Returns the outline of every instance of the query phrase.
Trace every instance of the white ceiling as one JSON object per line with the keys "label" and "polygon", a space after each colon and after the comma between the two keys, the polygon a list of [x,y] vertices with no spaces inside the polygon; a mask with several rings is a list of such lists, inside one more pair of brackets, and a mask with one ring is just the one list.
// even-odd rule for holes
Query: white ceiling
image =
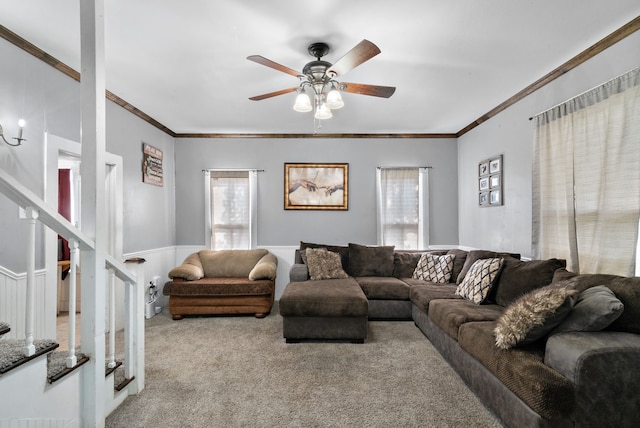
{"label": "white ceiling", "polygon": [[[297,85],[297,78],[247,60],[248,55],[258,54],[298,71],[313,58],[307,54],[307,45],[320,40],[329,44],[332,51],[323,59],[333,63],[364,38],[378,45],[382,53],[344,75],[344,81],[397,87],[395,94],[389,99],[344,93],[345,106],[322,124],[321,133],[455,133],[541,77],[640,15],[639,0],[411,0],[391,1],[365,0],[312,2],[291,0],[105,0],[105,49],[107,89],[177,133],[309,133],[314,131],[313,113],[297,113],[292,110],[295,92],[256,102],[247,98]],[[0,24],[76,70],[80,70],[79,0],[0,0]]]}

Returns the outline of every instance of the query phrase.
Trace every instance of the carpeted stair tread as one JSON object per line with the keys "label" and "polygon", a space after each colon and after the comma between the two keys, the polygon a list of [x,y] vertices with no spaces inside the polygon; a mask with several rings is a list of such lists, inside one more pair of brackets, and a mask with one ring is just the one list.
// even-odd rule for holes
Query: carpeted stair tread
{"label": "carpeted stair tread", "polygon": [[77,368],[89,361],[89,357],[86,355],[76,350],[76,354],[77,361],[75,366],[71,368],[66,368],[66,360],[68,356],[68,350],[58,350],[47,355],[47,378],[49,383],[55,382],[67,375]]}
{"label": "carpeted stair tread", "polygon": [[56,341],[48,339],[42,339],[34,340],[35,354],[29,357],[25,357],[23,351],[24,343],[24,339],[8,339],[0,341],[0,374],[3,374],[17,367],[42,355],[52,351],[59,346]]}
{"label": "carpeted stair tread", "polygon": [[10,326],[8,323],[2,322],[0,320],[0,337],[10,331]]}

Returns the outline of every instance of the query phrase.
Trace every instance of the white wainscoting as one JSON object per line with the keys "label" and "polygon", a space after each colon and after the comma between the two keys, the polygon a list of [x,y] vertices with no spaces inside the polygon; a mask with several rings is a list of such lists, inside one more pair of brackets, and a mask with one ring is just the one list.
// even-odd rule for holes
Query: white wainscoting
{"label": "white wainscoting", "polygon": [[[9,323],[11,331],[2,338],[24,339],[25,335],[26,277],[26,273],[15,273],[10,270],[0,266],[0,320]],[[46,286],[46,274],[45,270],[37,270],[35,273],[35,280],[34,295],[35,299],[34,316],[34,339],[47,339],[55,338],[55,326],[47,325],[46,318],[45,302],[51,297],[55,303],[55,295],[51,296],[47,296]]]}
{"label": "white wainscoting", "polygon": [[162,290],[165,283],[169,281],[168,272],[176,266],[176,257],[177,247],[171,246],[124,254],[124,260],[139,257],[145,259],[144,267],[145,283],[146,285],[145,290],[147,294],[145,298],[145,303],[148,299],[148,290],[152,278],[159,277],[157,284],[158,299],[154,306],[168,307],[168,296],[162,295]]}

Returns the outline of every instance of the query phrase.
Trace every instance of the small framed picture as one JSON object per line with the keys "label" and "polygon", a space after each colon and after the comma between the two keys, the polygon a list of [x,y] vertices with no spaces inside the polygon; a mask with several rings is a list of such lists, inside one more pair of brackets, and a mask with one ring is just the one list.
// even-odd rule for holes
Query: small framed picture
{"label": "small framed picture", "polygon": [[479,195],[479,205],[482,206],[488,206],[489,204],[489,192],[481,192]]}
{"label": "small framed picture", "polygon": [[493,174],[501,172],[502,162],[502,156],[489,160],[489,174]]}
{"label": "small framed picture", "polygon": [[489,162],[484,162],[479,164],[479,176],[484,176],[489,174]]}
{"label": "small framed picture", "polygon": [[499,188],[501,184],[501,176],[500,174],[497,174],[490,176],[489,182],[490,181],[489,185],[491,189]]}
{"label": "small framed picture", "polygon": [[489,189],[489,177],[481,177],[479,180],[479,189],[480,191],[484,191]]}
{"label": "small framed picture", "polygon": [[501,191],[499,190],[495,190],[490,192],[490,204],[493,205],[500,205],[502,204]]}

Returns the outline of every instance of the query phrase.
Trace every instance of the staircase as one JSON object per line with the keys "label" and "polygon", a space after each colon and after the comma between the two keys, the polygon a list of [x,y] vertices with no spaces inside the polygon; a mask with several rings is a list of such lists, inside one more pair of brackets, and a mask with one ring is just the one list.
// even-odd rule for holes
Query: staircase
{"label": "staircase", "polygon": [[[144,282],[143,259],[134,259],[121,262],[105,252],[83,233],[5,171],[0,168],[0,192],[20,207],[21,218],[28,223],[26,280],[19,284],[24,290],[24,297],[10,310],[14,319],[0,321],[0,426],[77,427],[103,426],[105,417],[121,404],[127,396],[139,393],[144,387]],[[35,301],[46,294],[37,288],[53,278],[35,281],[36,228],[39,223],[69,241],[71,252],[69,291],[69,313],[75,313],[76,268],[83,263],[80,275],[82,310],[79,328],[75,324],[75,317],[70,316],[67,337],[68,349],[61,349],[55,340],[44,338],[34,325],[35,312],[44,305]],[[123,330],[116,332],[116,305],[124,309]],[[76,328],[82,332],[79,346],[75,344]],[[10,325],[21,325],[19,332]],[[123,294],[125,298],[120,301],[115,296]],[[122,346],[116,353],[116,341]],[[0,281],[0,287],[6,286],[7,281]],[[118,288],[124,289],[124,293],[115,293]]]}

